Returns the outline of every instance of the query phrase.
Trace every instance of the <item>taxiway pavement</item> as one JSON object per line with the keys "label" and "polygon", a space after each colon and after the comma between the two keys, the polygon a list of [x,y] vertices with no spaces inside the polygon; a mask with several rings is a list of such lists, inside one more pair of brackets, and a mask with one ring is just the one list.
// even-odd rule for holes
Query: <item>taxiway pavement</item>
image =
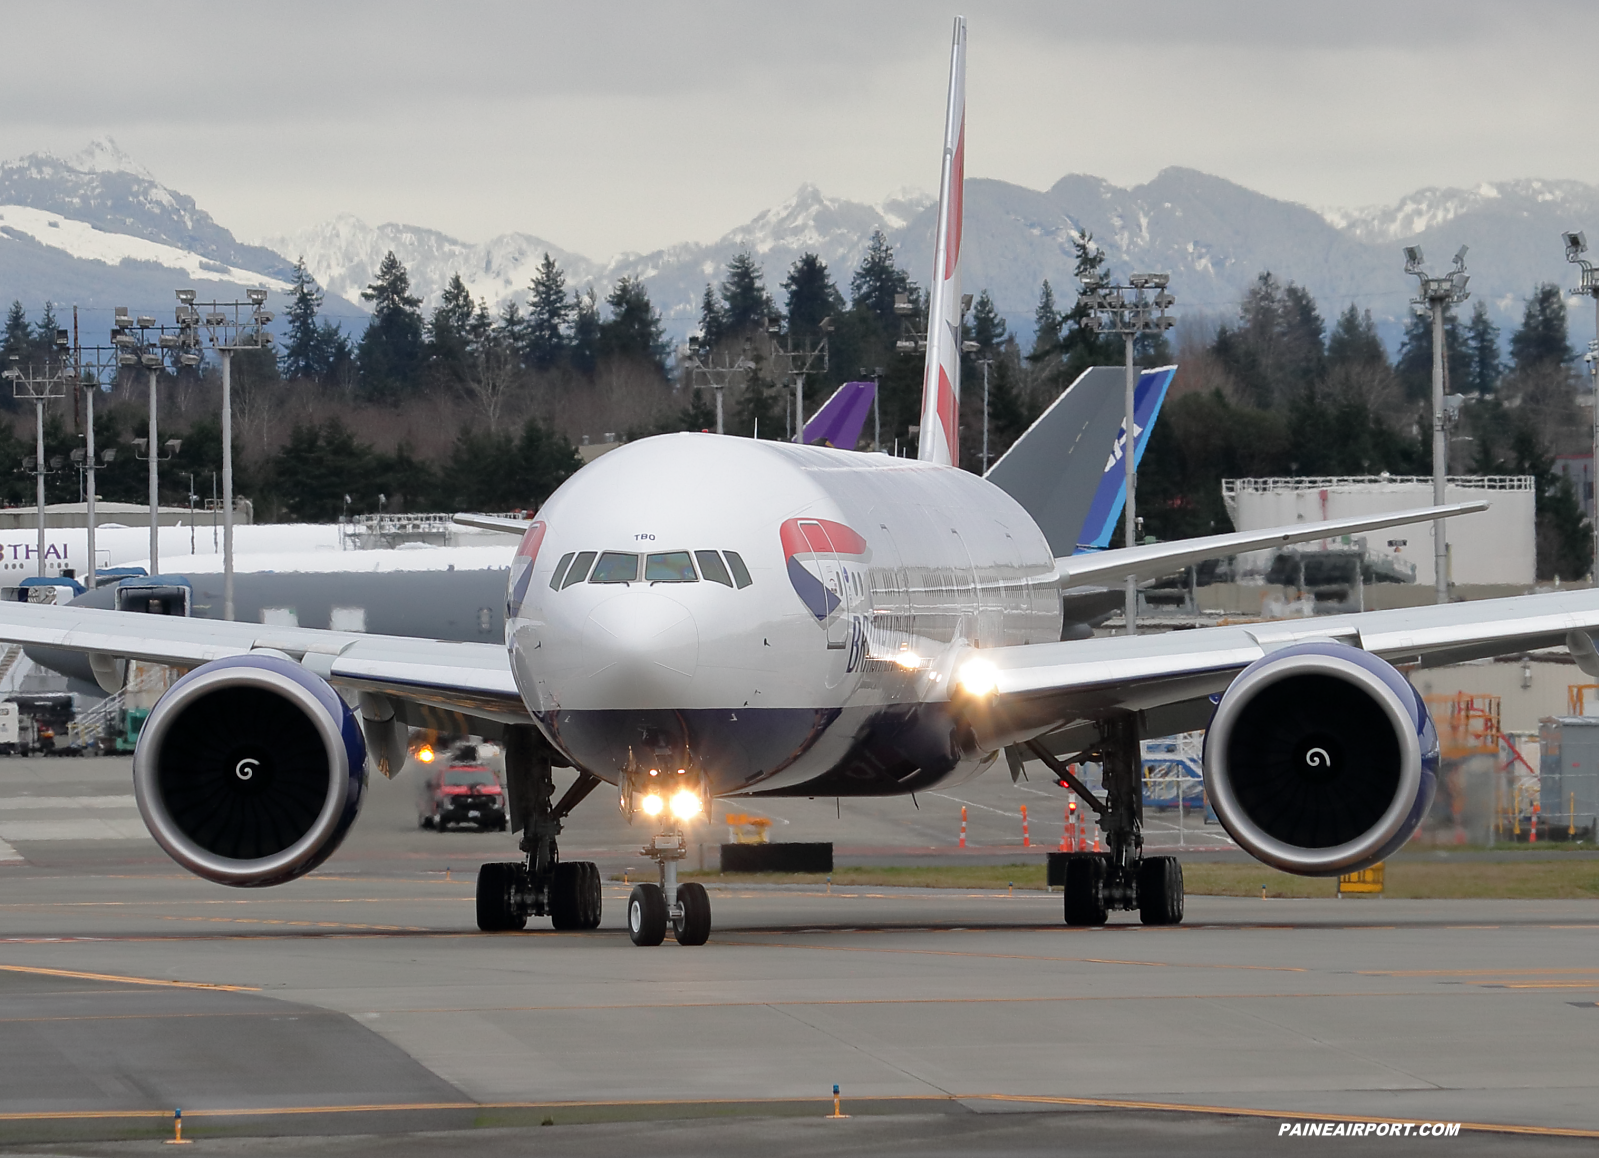
{"label": "taxiway pavement", "polygon": [[[1220,1153],[1272,1146],[1281,1122],[1337,1116],[1474,1123],[1522,1130],[1430,1145],[1481,1153],[1591,1145],[1599,1135],[1599,902],[1191,899],[1183,927],[1147,930],[1125,913],[1101,930],[1065,929],[1058,892],[711,886],[715,931],[707,947],[635,949],[622,929],[623,885],[606,885],[604,926],[591,934],[553,934],[536,919],[525,934],[478,934],[471,901],[476,863],[512,855],[509,836],[420,832],[405,785],[379,785],[348,849],[311,877],[271,890],[228,890],[188,877],[139,834],[122,835],[127,761],[0,761],[0,833],[17,857],[0,865],[0,1145],[51,1139],[85,1153],[145,1144],[92,1141],[152,1133],[181,1104],[191,1132],[297,1136],[297,1152],[393,1152],[392,1132],[459,1131],[458,1153],[511,1153],[548,1116],[573,1154],[635,1147],[664,1119],[661,1136],[732,1154],[763,1128],[796,1152],[826,1143],[816,1132],[836,1082],[853,1117],[843,1149],[883,1149],[882,1119],[899,1119],[924,1152],[1057,1152],[1075,1129],[1085,1152],[1136,1152],[1154,1147]],[[573,842],[627,858],[626,831],[603,801]],[[19,817],[69,827],[18,829]]]}

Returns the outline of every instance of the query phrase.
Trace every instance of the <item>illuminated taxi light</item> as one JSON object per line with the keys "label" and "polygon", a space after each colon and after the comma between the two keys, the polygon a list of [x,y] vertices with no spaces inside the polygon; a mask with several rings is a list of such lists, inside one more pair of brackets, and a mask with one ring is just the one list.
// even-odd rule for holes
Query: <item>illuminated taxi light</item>
{"label": "illuminated taxi light", "polygon": [[915,670],[921,667],[922,661],[920,656],[911,651],[902,651],[895,657],[895,661],[898,665],[907,670]]}
{"label": "illuminated taxi light", "polygon": [[641,810],[647,815],[652,817],[660,814],[664,808],[665,802],[660,795],[652,793],[643,797],[640,804]]}
{"label": "illuminated taxi light", "polygon": [[671,802],[672,813],[678,820],[687,820],[699,815],[703,809],[702,800],[694,793],[683,789],[674,795]]}
{"label": "illuminated taxi light", "polygon": [[998,673],[992,664],[985,660],[975,659],[967,662],[961,667],[957,681],[962,690],[970,695],[979,697],[991,695],[997,689]]}
{"label": "illuminated taxi light", "polygon": [[436,754],[430,746],[422,746],[416,753],[416,759],[425,764],[432,763],[436,758]]}

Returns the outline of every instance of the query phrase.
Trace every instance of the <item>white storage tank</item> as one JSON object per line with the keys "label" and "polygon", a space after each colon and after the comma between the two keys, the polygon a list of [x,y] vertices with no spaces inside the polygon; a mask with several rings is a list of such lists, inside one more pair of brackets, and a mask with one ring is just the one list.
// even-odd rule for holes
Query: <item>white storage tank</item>
{"label": "white storage tank", "polygon": [[[1535,479],[1531,476],[1452,476],[1447,479],[1446,503],[1487,500],[1489,510],[1445,521],[1452,584],[1531,585],[1535,580]],[[1377,475],[1312,478],[1252,478],[1223,480],[1223,498],[1236,529],[1242,531],[1424,507],[1434,503],[1430,477]],[[1390,528],[1363,536],[1370,556],[1391,555],[1415,566],[1415,582],[1431,588],[1435,582],[1432,522]],[[1268,566],[1272,552],[1263,552],[1261,561],[1240,559],[1240,574]],[[1327,540],[1306,548],[1348,546],[1342,541]]]}

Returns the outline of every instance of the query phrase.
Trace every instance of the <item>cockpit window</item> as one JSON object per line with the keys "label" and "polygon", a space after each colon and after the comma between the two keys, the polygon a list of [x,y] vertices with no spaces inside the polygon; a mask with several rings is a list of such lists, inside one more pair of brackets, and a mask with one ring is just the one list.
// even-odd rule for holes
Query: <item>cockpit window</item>
{"label": "cockpit window", "polygon": [[647,555],[645,563],[645,582],[697,582],[697,576],[688,551],[677,551],[676,552],[654,553]]}
{"label": "cockpit window", "polygon": [[573,558],[573,553],[569,552],[561,557],[553,574],[550,584],[551,590],[560,590],[567,569]]}
{"label": "cockpit window", "polygon": [[633,582],[637,580],[639,558],[638,554],[610,551],[601,554],[589,581],[596,584]]}
{"label": "cockpit window", "polygon": [[751,576],[740,555],[732,551],[726,551],[725,555],[738,589],[746,588],[752,584]]}
{"label": "cockpit window", "polygon": [[569,586],[582,582],[587,576],[590,567],[593,563],[597,552],[586,551],[578,554],[574,560],[563,581],[562,587]]}
{"label": "cockpit window", "polygon": [[734,583],[718,552],[701,550],[694,553],[701,574],[705,580],[733,587]]}

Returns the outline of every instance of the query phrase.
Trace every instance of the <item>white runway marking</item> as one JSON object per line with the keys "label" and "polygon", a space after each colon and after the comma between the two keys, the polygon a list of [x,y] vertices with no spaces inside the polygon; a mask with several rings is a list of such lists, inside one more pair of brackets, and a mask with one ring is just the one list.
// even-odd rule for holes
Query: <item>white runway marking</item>
{"label": "white runway marking", "polygon": [[16,796],[0,798],[0,811],[21,810],[66,809],[78,808],[104,810],[126,809],[135,810],[137,806],[135,796],[125,795],[50,797]]}
{"label": "white runway marking", "polygon": [[103,819],[99,818],[51,820],[0,820],[0,839],[6,842],[122,840],[148,838],[148,831],[140,817]]}
{"label": "white runway marking", "polygon": [[9,862],[21,862],[24,858],[13,847],[4,841],[0,839],[0,863]]}

